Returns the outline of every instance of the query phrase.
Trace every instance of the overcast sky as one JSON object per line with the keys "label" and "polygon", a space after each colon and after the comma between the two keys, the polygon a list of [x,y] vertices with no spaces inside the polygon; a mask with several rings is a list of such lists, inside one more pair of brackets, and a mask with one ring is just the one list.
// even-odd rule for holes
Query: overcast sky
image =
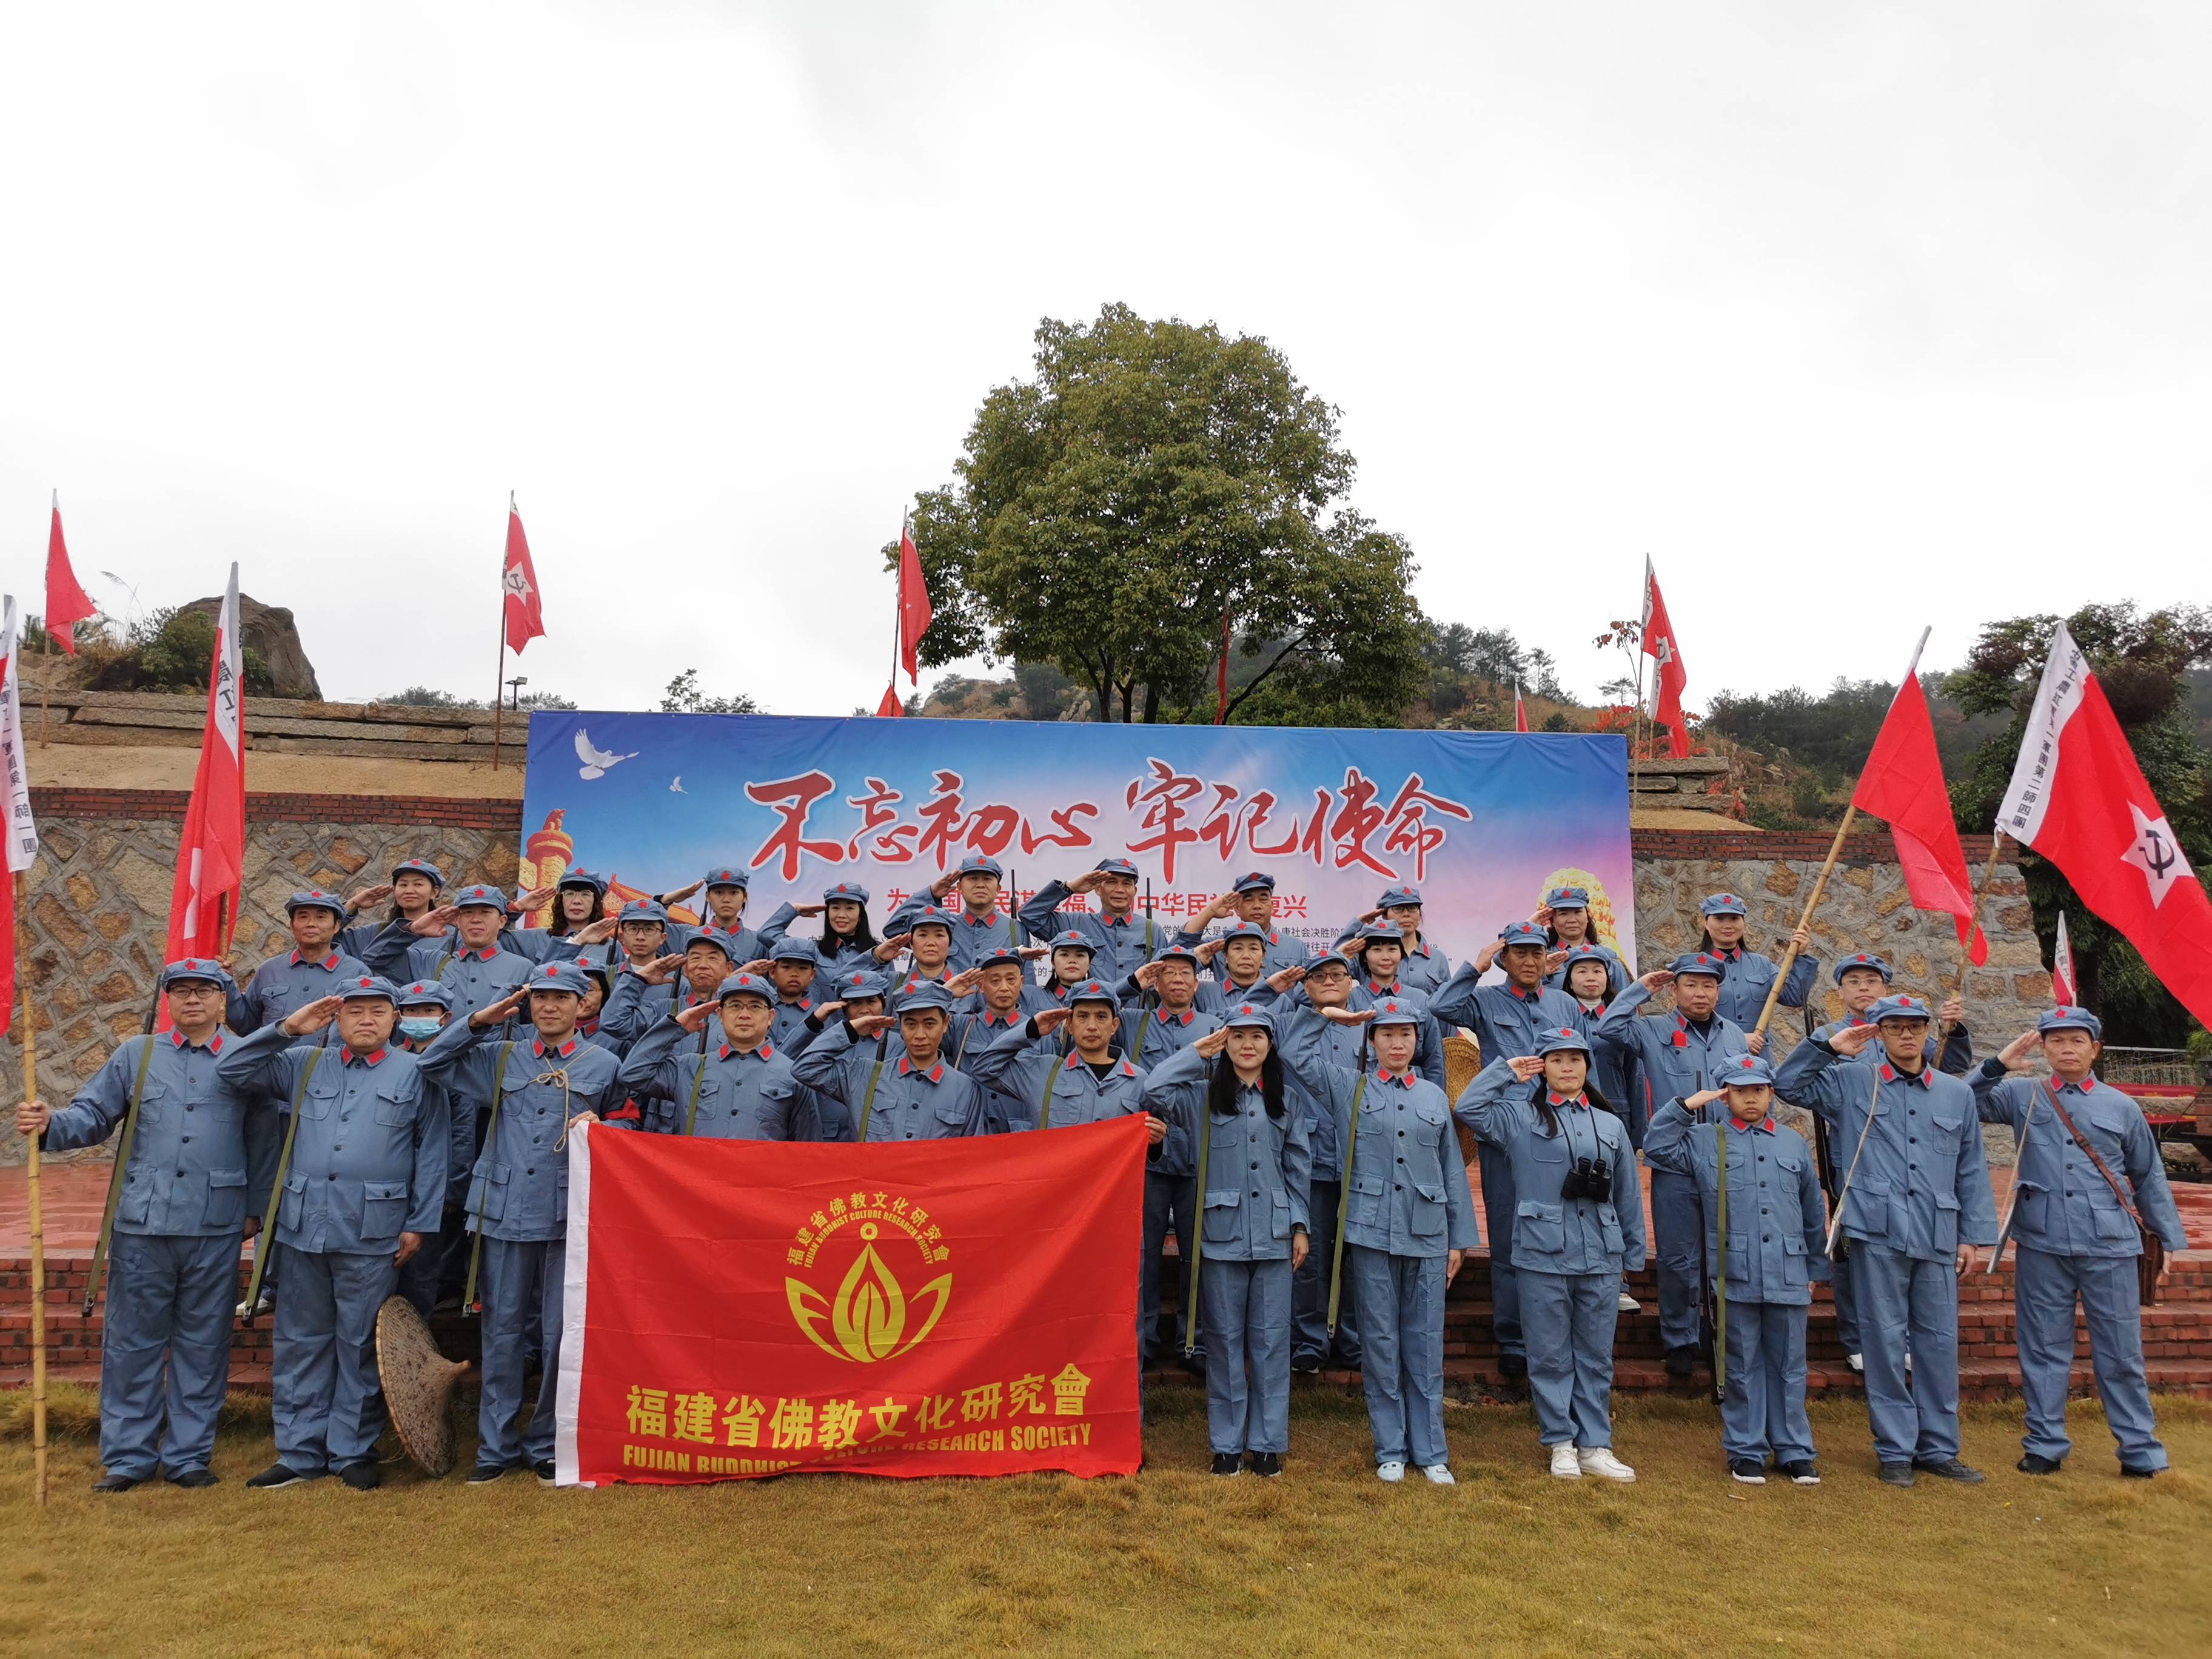
{"label": "overcast sky", "polygon": [[1955,663],[1982,619],[2101,599],[2212,599],[2208,368],[2212,368],[2212,5],[1268,5],[404,4],[371,6],[13,6],[0,29],[0,574],[38,607],[50,488],[96,599],[163,605],[217,591],[232,557],[253,597],[294,609],[326,696],[362,698],[419,682],[483,697],[507,491],[517,491],[544,592],[548,634],[507,670],[591,707],[647,707],[679,668],[787,714],[872,708],[885,683],[892,591],[878,558],[911,494],[945,481],[986,389],[1029,373],[1033,328],[1112,301],[1267,337],[1341,414],[1360,509],[1411,540],[1432,617],[1514,629],[1586,696],[1616,668],[1590,638],[1633,605],[1651,554],[1680,633],[1692,708],[1715,692],[1895,675],[1925,622],[1932,665]]}

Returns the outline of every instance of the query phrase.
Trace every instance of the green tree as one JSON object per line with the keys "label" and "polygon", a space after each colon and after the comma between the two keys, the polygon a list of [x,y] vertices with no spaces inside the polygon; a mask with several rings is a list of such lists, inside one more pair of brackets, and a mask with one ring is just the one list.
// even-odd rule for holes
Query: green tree
{"label": "green tree", "polygon": [[[2190,697],[2191,673],[2212,664],[2212,609],[2178,605],[2143,614],[2131,603],[2087,606],[2063,620],[2083,652],[2187,855],[2198,871],[2212,864],[2212,766]],[[2088,911],[2055,867],[2029,851],[2021,860],[2038,933],[2048,958],[2060,909],[2065,910],[2082,1000],[2104,1018],[2108,1041],[2158,1047],[2183,1047],[2193,1024],[2185,1011],[2159,985],[2131,945]],[[2005,718],[2005,727],[1975,750],[1966,777],[1952,787],[1956,816],[1962,830],[1987,832],[2007,787],[2057,618],[2040,614],[1986,624],[1964,668],[1949,678],[1946,690],[1971,714]]]}
{"label": "green tree", "polygon": [[659,712],[756,714],[763,712],[757,702],[747,694],[739,693],[726,696],[709,696],[700,691],[696,668],[685,668],[666,685]]}
{"label": "green tree", "polygon": [[915,532],[935,613],[921,655],[934,666],[975,655],[1052,665],[1089,690],[1094,719],[1131,720],[1210,720],[1225,618],[1235,644],[1230,715],[1249,720],[1395,722],[1423,680],[1421,617],[1408,589],[1415,565],[1402,538],[1379,530],[1345,502],[1355,463],[1339,441],[1335,410],[1310,392],[1267,341],[1176,320],[1148,321],[1115,303],[1089,324],[1043,320],[1036,333],[1036,379],[993,388],[979,408],[951,483],[918,497]]}
{"label": "green tree", "polygon": [[[98,690],[205,693],[216,643],[216,621],[206,612],[181,611],[172,607],[155,610],[129,627],[125,648],[104,664],[85,683]],[[265,659],[257,650],[246,646],[240,652],[246,692],[249,695],[272,695],[273,683]]]}

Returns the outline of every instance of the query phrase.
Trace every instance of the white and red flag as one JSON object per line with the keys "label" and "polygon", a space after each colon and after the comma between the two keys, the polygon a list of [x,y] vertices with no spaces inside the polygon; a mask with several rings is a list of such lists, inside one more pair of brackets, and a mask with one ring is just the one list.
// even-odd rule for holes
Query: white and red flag
{"label": "white and red flag", "polygon": [[7,843],[5,879],[0,879],[0,1034],[9,1030],[15,1000],[15,875],[29,869],[38,855],[39,842],[32,811],[21,722],[18,669],[20,620],[14,596],[8,595],[0,607],[0,767],[6,779]]}
{"label": "white and red flag", "polygon": [[2061,910],[2058,915],[2053,954],[2052,974],[2055,1002],[2061,1006],[2079,1006],[2078,988],[2064,912]]}
{"label": "white and red flag", "polygon": [[67,653],[75,655],[73,632],[75,623],[96,615],[96,606],[78,584],[70,561],[56,492],[52,510],[46,568],[44,623],[50,637]]}
{"label": "white and red flag", "polygon": [[1651,562],[1647,555],[1645,588],[1642,617],[1642,647],[1644,653],[1655,659],[1656,679],[1653,717],[1668,726],[1670,753],[1677,757],[1687,757],[1691,747],[1681,706],[1681,693],[1687,681],[1677,640],[1659,589]]}
{"label": "white and red flag", "polygon": [[544,635],[545,630],[543,624],[541,599],[524,528],[512,495],[502,568],[506,646],[519,654],[529,640]]}
{"label": "white and red flag", "polygon": [[918,645],[934,617],[915,538],[912,516],[909,513],[902,520],[900,549],[899,585],[900,665],[909,676],[910,684],[918,687]]}
{"label": "white and red flag", "polygon": [[1527,715],[1517,678],[1514,684],[1514,697],[1515,732],[1526,733],[1529,729]]}
{"label": "white and red flag", "polygon": [[2212,1024],[2212,901],[2195,875],[2081,651],[2062,624],[2055,634],[1996,826],[2053,863],[2089,908],[2135,946],[2154,974],[2197,1020]]}
{"label": "white and red flag", "polygon": [[1974,889],[1957,831],[1925,696],[1917,674],[1919,650],[1897,690],[1851,798],[1856,807],[1888,822],[1913,908],[1952,914],[1960,942],[1968,945],[1970,959],[1978,965],[1988,959],[1987,940],[1976,925]]}
{"label": "white and red flag", "polygon": [[165,962],[189,956],[222,956],[236,923],[245,848],[245,795],[242,757],[242,653],[239,640],[238,567],[232,564],[211,659],[209,696],[196,777],[183,829],[173,889]]}

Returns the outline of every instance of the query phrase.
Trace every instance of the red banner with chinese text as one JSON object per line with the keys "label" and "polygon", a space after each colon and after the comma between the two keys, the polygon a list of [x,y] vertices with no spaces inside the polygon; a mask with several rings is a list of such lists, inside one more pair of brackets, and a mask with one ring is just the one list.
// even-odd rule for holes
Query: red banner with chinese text
{"label": "red banner with chinese text", "polygon": [[1143,1117],[1085,1127],[898,1146],[726,1141],[591,1128],[572,1136],[563,1344],[557,1390],[556,1466],[560,1484],[686,1483],[821,1470],[899,1476],[1001,1474],[1054,1468],[1086,1476],[1133,1472],[1140,1461],[1136,1317],[1146,1131]]}

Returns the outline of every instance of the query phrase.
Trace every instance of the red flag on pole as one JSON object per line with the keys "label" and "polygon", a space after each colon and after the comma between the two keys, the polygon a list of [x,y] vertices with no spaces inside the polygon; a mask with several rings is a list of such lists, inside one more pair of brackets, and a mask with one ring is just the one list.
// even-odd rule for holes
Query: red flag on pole
{"label": "red flag on pole", "polygon": [[1519,683],[1516,678],[1514,685],[1514,700],[1515,729],[1516,732],[1526,732],[1529,730],[1525,707],[1522,699]]}
{"label": "red flag on pole", "polygon": [[1653,718],[1668,726],[1670,753],[1677,757],[1686,757],[1691,750],[1680,698],[1687,678],[1676,640],[1650,560],[1647,555],[1645,591],[1642,618],[1642,650],[1656,661],[1656,691]]}
{"label": "red flag on pole", "polygon": [[165,962],[189,956],[222,956],[236,920],[244,859],[244,783],[242,761],[242,657],[238,635],[238,568],[234,562],[220,615],[211,664],[209,695],[196,777],[179,843],[168,925]]}
{"label": "red flag on pole", "polygon": [[540,595],[524,528],[511,498],[502,576],[505,601],[506,642],[508,649],[520,653],[529,640],[544,635]]}
{"label": "red flag on pole", "polygon": [[78,583],[70,562],[56,492],[52,504],[47,561],[44,621],[47,632],[66,653],[75,655],[73,630],[75,623],[94,616],[97,608]]}
{"label": "red flag on pole", "polygon": [[2194,873],[2081,651],[2062,624],[2054,637],[1997,826],[2054,864],[2089,908],[2133,945],[2154,975],[2200,1022],[2212,1023],[2212,901]]}
{"label": "red flag on pole", "polygon": [[1969,957],[1977,965],[1987,961],[1987,939],[1974,925],[1974,889],[1957,832],[1925,696],[1917,675],[1917,651],[1911,665],[1899,687],[1851,798],[1856,807],[1888,822],[1914,908],[1951,913],[1960,941],[1970,942]]}
{"label": "red flag on pole", "polygon": [[903,715],[905,711],[896,690],[895,678],[888,686],[876,712],[878,717],[899,717]]}
{"label": "red flag on pole", "polygon": [[2079,1006],[2077,985],[2064,912],[2061,910],[2058,915],[2053,955],[2052,973],[2055,1003],[2062,1006]]}
{"label": "red flag on pole", "polygon": [[899,582],[901,665],[909,676],[910,683],[918,687],[917,646],[934,617],[915,539],[911,514],[902,519],[900,548],[900,574]]}
{"label": "red flag on pole", "polygon": [[14,597],[9,594],[0,610],[0,769],[6,781],[7,840],[4,872],[0,872],[0,1034],[8,1031],[15,1008],[15,921],[14,902],[15,874],[28,870],[37,856],[39,842],[29,799],[27,776],[21,726],[18,667],[20,620]]}

